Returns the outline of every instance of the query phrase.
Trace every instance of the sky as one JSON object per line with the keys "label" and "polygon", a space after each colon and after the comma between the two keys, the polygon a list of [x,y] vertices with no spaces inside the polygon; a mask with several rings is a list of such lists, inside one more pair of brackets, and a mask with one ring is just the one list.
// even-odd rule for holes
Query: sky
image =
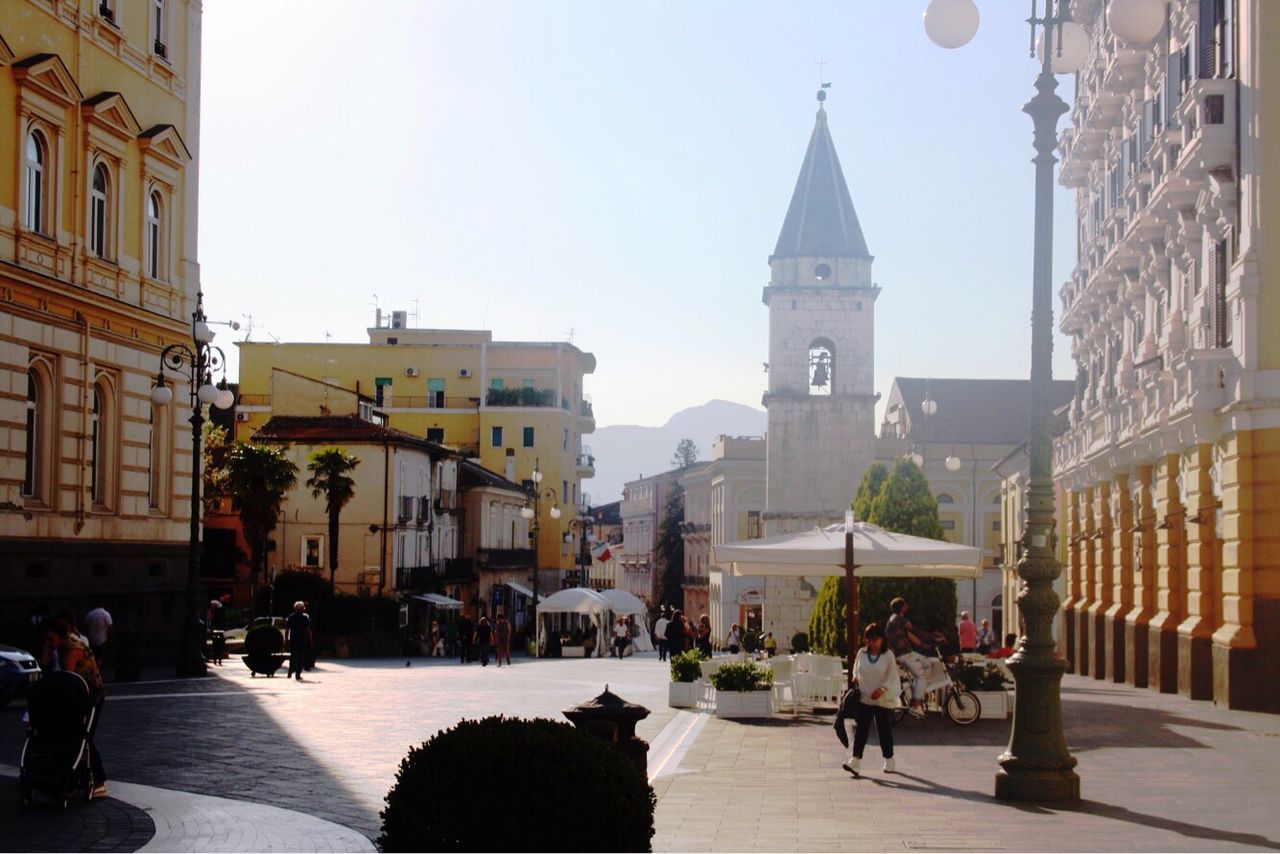
{"label": "sky", "polygon": [[[819,72],[832,85],[827,102],[830,127],[875,266],[877,391],[886,396],[894,376],[1025,377],[1029,371],[1033,175],[1030,119],[1021,112],[1039,68],[1029,55],[1024,2],[982,0],[980,32],[966,48],[944,51],[927,40],[920,19],[926,0],[607,2],[600,0],[279,1],[217,0],[204,3],[199,257],[208,314],[243,324],[218,342],[244,339],[252,315],[252,340],[365,342],[376,309],[418,311],[418,327],[490,329],[498,340],[569,340],[596,355],[599,367],[586,383],[599,424],[661,425],[676,411],[717,397],[759,407],[766,380],[767,310],[760,300],[768,265],[813,125]],[[1057,188],[1054,293],[1074,265],[1074,195]],[[1055,339],[1055,375],[1073,376],[1066,338]],[[1071,78],[1062,77],[1059,92],[1070,101]]]}

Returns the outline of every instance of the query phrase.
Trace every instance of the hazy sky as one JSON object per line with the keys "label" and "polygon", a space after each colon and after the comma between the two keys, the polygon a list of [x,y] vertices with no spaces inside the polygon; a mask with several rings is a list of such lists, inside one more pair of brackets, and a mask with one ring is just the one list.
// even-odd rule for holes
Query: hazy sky
{"label": "hazy sky", "polygon": [[[1029,369],[1032,184],[1031,120],[1019,110],[1034,90],[1024,2],[980,0],[983,24],[971,45],[952,52],[931,45],[920,23],[925,0],[842,0],[838,2],[615,2],[611,0],[378,2],[215,0],[204,4],[200,256],[209,315],[226,319],[252,313],[255,339],[365,341],[375,308],[418,310],[420,327],[489,328],[499,340],[573,340],[597,356],[599,369],[587,382],[599,423],[661,424],[673,411],[717,397],[759,406],[767,354],[767,311],[760,300],[773,248],[812,128],[819,57],[825,58],[830,126],[883,290],[876,306],[876,378],[883,395],[896,375],[1025,377]],[[1074,201],[1058,188],[1055,292],[1073,265]],[[1064,338],[1054,351],[1058,376],[1072,375]]]}

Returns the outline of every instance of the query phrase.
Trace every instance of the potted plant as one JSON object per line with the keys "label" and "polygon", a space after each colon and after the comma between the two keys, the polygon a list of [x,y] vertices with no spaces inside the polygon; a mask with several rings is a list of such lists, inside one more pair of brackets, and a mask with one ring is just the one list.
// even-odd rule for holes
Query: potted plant
{"label": "potted plant", "polygon": [[245,636],[243,660],[254,676],[261,674],[272,677],[284,664],[288,656],[283,652],[284,640],[282,633],[268,621],[252,627]]}
{"label": "potted plant", "polygon": [[710,677],[716,692],[716,716],[723,718],[767,718],[773,715],[773,672],[750,661],[725,663]]}
{"label": "potted plant", "polygon": [[670,661],[671,681],[669,685],[669,706],[676,708],[691,708],[696,705],[699,692],[697,682],[701,674],[700,665],[702,659],[697,649],[671,656]]}
{"label": "potted plant", "polygon": [[1010,704],[1006,682],[998,666],[993,662],[988,662],[984,665],[980,664],[967,665],[959,671],[958,681],[978,698],[981,706],[981,718],[990,718],[1003,719],[1007,718],[1010,710]]}

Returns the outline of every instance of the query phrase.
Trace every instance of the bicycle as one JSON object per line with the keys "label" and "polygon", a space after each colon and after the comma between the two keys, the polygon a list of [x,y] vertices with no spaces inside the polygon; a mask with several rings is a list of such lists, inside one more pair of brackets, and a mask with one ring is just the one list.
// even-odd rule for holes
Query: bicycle
{"label": "bicycle", "polygon": [[[926,674],[926,689],[922,704],[925,711],[939,711],[954,723],[961,726],[969,726],[981,717],[981,703],[977,696],[952,679],[953,665],[936,659],[926,659],[934,663]],[[894,711],[891,722],[895,725],[907,716],[911,697],[912,676],[903,664],[898,663],[902,691],[899,708]]]}

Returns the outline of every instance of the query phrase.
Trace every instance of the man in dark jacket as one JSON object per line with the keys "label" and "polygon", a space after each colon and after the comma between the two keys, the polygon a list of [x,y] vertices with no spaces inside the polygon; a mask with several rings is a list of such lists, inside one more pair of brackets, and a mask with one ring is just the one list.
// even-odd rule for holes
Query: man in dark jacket
{"label": "man in dark jacket", "polygon": [[460,617],[458,624],[458,643],[460,658],[460,663],[465,664],[472,660],[472,647],[475,632],[474,625],[464,612]]}
{"label": "man in dark jacket", "polygon": [[673,614],[666,628],[666,634],[668,653],[673,656],[685,651],[686,627],[685,619],[682,611],[676,610]]}

